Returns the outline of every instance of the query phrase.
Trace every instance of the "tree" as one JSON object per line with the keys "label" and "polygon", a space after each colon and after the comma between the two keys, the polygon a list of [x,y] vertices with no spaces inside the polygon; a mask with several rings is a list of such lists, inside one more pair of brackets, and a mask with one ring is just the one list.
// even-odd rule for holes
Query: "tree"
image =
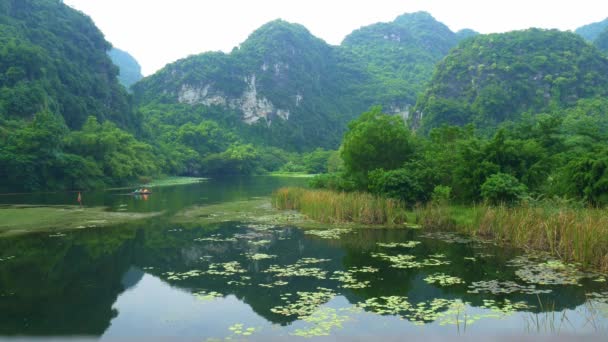
{"label": "tree", "polygon": [[482,196],[488,203],[495,204],[505,203],[510,204],[518,202],[527,192],[527,187],[511,175],[503,173],[496,173],[487,178],[487,179],[481,187]]}
{"label": "tree", "polygon": [[346,171],[353,175],[360,187],[365,188],[368,182],[367,178],[369,172],[376,169],[393,170],[399,168],[413,154],[413,146],[410,141],[410,133],[400,117],[383,114],[380,107],[373,107],[369,112],[363,113],[360,117],[349,124],[349,129],[344,138],[341,153]]}

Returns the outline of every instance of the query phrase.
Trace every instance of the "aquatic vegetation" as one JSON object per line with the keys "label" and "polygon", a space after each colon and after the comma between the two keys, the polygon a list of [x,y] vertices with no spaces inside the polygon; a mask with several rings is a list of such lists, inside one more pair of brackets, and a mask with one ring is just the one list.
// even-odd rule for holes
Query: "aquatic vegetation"
{"label": "aquatic vegetation", "polygon": [[355,273],[374,273],[379,272],[379,269],[372,267],[368,266],[365,266],[361,267],[353,267],[348,270],[348,272]]}
{"label": "aquatic vegetation", "polygon": [[370,298],[363,302],[356,304],[360,307],[381,315],[390,315],[399,316],[412,322],[419,325],[436,320],[440,315],[441,312],[446,310],[456,302],[456,300],[452,300],[437,298],[430,301],[413,304],[409,302],[407,297],[397,296],[382,296],[378,297]]}
{"label": "aquatic vegetation", "polygon": [[199,238],[194,239],[194,241],[201,242],[237,242],[237,239],[234,237],[223,237],[219,234],[214,234],[212,235],[207,237]]}
{"label": "aquatic vegetation", "polygon": [[606,292],[591,292],[586,294],[587,298],[594,300],[594,301],[606,304],[608,304],[608,291],[604,291]]}
{"label": "aquatic vegetation", "polygon": [[67,236],[66,234],[62,233],[57,233],[53,234],[50,234],[49,237],[56,238],[58,238]]}
{"label": "aquatic vegetation", "polygon": [[497,300],[489,299],[484,299],[482,307],[504,315],[509,315],[517,311],[533,309],[535,307],[526,303],[522,301],[516,302],[512,302],[508,299],[505,298],[500,304]]}
{"label": "aquatic vegetation", "polygon": [[263,283],[258,284],[258,286],[268,288],[273,288],[279,286],[284,286],[289,284],[288,282],[280,280],[278,280],[272,283],[266,284],[261,284]]}
{"label": "aquatic vegetation", "polygon": [[336,309],[327,307],[323,307],[316,310],[311,314],[301,319],[302,320],[313,325],[311,328],[305,329],[296,329],[291,335],[302,337],[310,337],[329,336],[332,331],[333,330],[342,328],[344,323],[350,320],[349,316],[339,314],[349,309]]}
{"label": "aquatic vegetation", "polygon": [[549,293],[552,292],[550,289],[537,289],[535,285],[521,285],[512,281],[505,281],[492,280],[488,281],[484,281],[472,282],[469,288],[468,293],[472,293],[476,294],[485,292],[495,294],[508,294],[512,293],[535,294]]}
{"label": "aquatic vegetation", "polygon": [[519,278],[528,283],[543,285],[580,285],[578,281],[586,275],[577,270],[576,266],[567,264],[557,260],[545,260],[535,256],[523,255],[515,258],[507,263],[507,265],[519,268],[514,272]]}
{"label": "aquatic vegetation", "polygon": [[278,256],[276,255],[272,255],[261,253],[253,253],[255,254],[249,253],[245,253],[245,254],[248,259],[255,260],[263,260],[275,258]]}
{"label": "aquatic vegetation", "polygon": [[427,301],[419,302],[414,304],[409,301],[407,297],[397,296],[382,296],[367,299],[366,301],[358,303],[357,306],[380,315],[387,315],[398,316],[412,322],[417,325],[422,325],[429,322],[438,321],[440,325],[469,325],[479,320],[487,318],[502,318],[512,314],[520,310],[530,309],[532,307],[524,302],[512,302],[506,299],[501,303],[494,300],[485,300],[482,308],[490,310],[492,312],[472,315],[467,313],[467,309],[471,304],[458,299],[449,299],[437,298]]}
{"label": "aquatic vegetation", "polygon": [[[584,266],[604,271],[608,270],[608,217],[605,213],[605,209],[597,208],[574,208],[541,203],[540,205],[529,205],[512,207],[504,206],[491,207],[486,205],[473,208],[449,207],[440,208],[431,204],[416,214],[421,218],[423,226],[428,229],[454,230],[473,236],[478,236],[498,242],[504,242],[517,247],[522,247],[530,250],[545,251],[566,262],[574,261],[580,263]],[[468,217],[464,219],[457,219],[463,215]]]}
{"label": "aquatic vegetation", "polygon": [[272,193],[272,203],[274,207],[283,210],[296,210],[316,221],[326,223],[340,223],[351,222],[365,224],[402,225],[406,222],[406,209],[404,204],[397,200],[380,197],[365,193],[348,193],[323,190],[309,190],[301,188],[282,188]]}
{"label": "aquatic vegetation", "polygon": [[256,241],[247,241],[252,245],[257,246],[261,246],[266,245],[271,243],[273,241],[267,240],[258,240]]}
{"label": "aquatic vegetation", "polygon": [[178,272],[166,272],[162,274],[167,276],[167,280],[183,280],[194,277],[198,277],[204,275],[206,272],[199,270],[191,270],[189,271],[180,273]]}
{"label": "aquatic vegetation", "polygon": [[403,254],[395,255],[390,255],[383,253],[371,253],[371,257],[379,258],[383,260],[391,262],[391,267],[396,268],[408,269],[413,268],[420,268],[428,266],[432,266],[447,265],[451,262],[447,260],[441,260],[437,258],[428,258],[421,261],[416,261],[416,256],[412,255]]}
{"label": "aquatic vegetation", "polygon": [[0,210],[0,235],[14,235],[40,231],[41,232],[52,231],[54,234],[56,229],[63,231],[69,230],[111,226],[155,217],[161,214],[160,212],[150,213],[116,212],[107,211],[107,207],[86,207],[82,208],[77,206],[3,206]]}
{"label": "aquatic vegetation", "polygon": [[448,286],[458,284],[462,284],[465,282],[460,278],[456,277],[447,275],[442,273],[436,273],[427,277],[423,280],[430,284],[437,284],[441,286]]}
{"label": "aquatic vegetation", "polygon": [[212,291],[208,292],[204,290],[203,290],[193,293],[193,294],[198,300],[203,301],[211,301],[215,299],[223,297],[223,294],[219,293],[220,292]]}
{"label": "aquatic vegetation", "polygon": [[209,265],[209,269],[205,272],[205,274],[225,276],[231,276],[236,274],[245,273],[247,270],[242,269],[238,261],[231,261],[233,262],[219,263],[213,263]]}
{"label": "aquatic vegetation", "polygon": [[334,271],[333,275],[328,279],[336,280],[342,283],[341,287],[346,288],[351,288],[356,289],[370,287],[370,281],[360,281],[355,278],[354,275],[355,272],[349,271]]}
{"label": "aquatic vegetation", "polygon": [[247,286],[251,285],[251,284],[240,281],[235,280],[231,280],[226,282],[227,285],[240,286]]}
{"label": "aquatic vegetation", "polygon": [[350,229],[342,228],[333,228],[335,229],[317,230],[305,230],[304,233],[308,235],[313,235],[323,239],[338,239],[342,236],[341,235],[349,233],[353,230]]}
{"label": "aquatic vegetation", "polygon": [[0,262],[2,262],[10,260],[15,258],[15,256],[8,256],[6,257],[0,258]]}
{"label": "aquatic vegetation", "polygon": [[252,327],[246,327],[242,324],[238,323],[240,324],[235,324],[231,326],[228,328],[233,334],[243,336],[249,336],[253,334],[256,330],[256,328]]}
{"label": "aquatic vegetation", "polygon": [[274,273],[276,277],[311,277],[319,279],[326,279],[327,271],[320,268],[314,267],[305,267],[301,264],[296,264],[292,265],[273,265],[263,272],[268,273]]}
{"label": "aquatic vegetation", "polygon": [[391,243],[383,243],[379,242],[376,244],[380,247],[389,248],[395,248],[399,247],[404,248],[413,248],[422,243],[419,241],[410,241],[406,242],[402,242],[400,243],[395,242]]}
{"label": "aquatic vegetation", "polygon": [[476,260],[476,258],[474,257],[465,257],[462,259],[475,262]]}
{"label": "aquatic vegetation", "polygon": [[467,237],[462,236],[455,233],[449,232],[428,232],[418,235],[423,238],[427,238],[440,240],[447,243],[457,243],[466,244],[474,242],[477,242],[477,240]]}
{"label": "aquatic vegetation", "polygon": [[294,301],[288,300],[296,295],[289,293],[283,295],[281,299],[286,300],[287,304],[286,305],[276,306],[270,309],[271,312],[286,316],[297,316],[298,319],[303,319],[313,314],[319,306],[327,302],[335,296],[335,292],[330,289],[318,287],[316,292],[297,292],[297,297]]}

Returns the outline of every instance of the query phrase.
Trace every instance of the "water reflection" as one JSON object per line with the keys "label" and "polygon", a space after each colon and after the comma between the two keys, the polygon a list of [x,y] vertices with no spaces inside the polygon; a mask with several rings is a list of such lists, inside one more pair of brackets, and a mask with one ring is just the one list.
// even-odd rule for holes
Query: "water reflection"
{"label": "water reflection", "polygon": [[[487,244],[424,236],[413,230],[367,229],[342,234],[339,239],[324,239],[292,227],[274,227],[231,222],[197,227],[172,226],[161,218],[152,222],[68,233],[60,237],[39,235],[0,239],[0,288],[0,335],[62,336],[79,335],[114,337],[143,336],[182,336],[205,337],[283,336],[325,333],[356,336],[376,331],[384,333],[415,333],[424,329],[439,333],[479,333],[501,331],[507,333],[606,332],[606,305],[599,301],[588,302],[588,294],[608,292],[605,284],[592,277],[580,280],[580,285],[537,286],[548,293],[526,294],[521,291],[472,293],[471,284],[484,281],[512,282],[528,286],[516,273],[518,268],[506,265],[518,256],[518,252]],[[439,258],[446,262],[434,264],[405,264],[408,268],[396,268],[390,260],[372,255],[406,256],[410,263]],[[462,283],[445,284],[429,283],[428,279],[439,274],[457,277]]]}

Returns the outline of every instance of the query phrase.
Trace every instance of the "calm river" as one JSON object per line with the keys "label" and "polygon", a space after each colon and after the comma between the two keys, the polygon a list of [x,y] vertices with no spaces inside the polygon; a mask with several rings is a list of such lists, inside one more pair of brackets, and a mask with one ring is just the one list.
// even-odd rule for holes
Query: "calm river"
{"label": "calm river", "polygon": [[[308,338],[404,338],[408,336],[468,337],[509,336],[545,337],[554,335],[605,338],[608,333],[608,284],[605,276],[579,272],[570,265],[456,235],[432,233],[411,229],[335,229],[327,231],[305,231],[295,227],[243,222],[206,223],[205,218],[186,224],[171,223],[171,216],[194,205],[211,205],[266,196],[280,186],[306,184],[306,179],[255,177],[250,179],[212,180],[198,184],[159,188],[147,199],[119,195],[120,191],[82,194],[85,205],[106,206],[112,211],[133,212],[164,212],[158,217],[114,227],[92,228],[55,233],[38,233],[0,239],[0,339],[20,336],[54,338],[73,336],[104,340],[163,338],[182,338],[200,341],[221,339],[252,340]],[[75,194],[0,196],[0,204],[75,204]]]}

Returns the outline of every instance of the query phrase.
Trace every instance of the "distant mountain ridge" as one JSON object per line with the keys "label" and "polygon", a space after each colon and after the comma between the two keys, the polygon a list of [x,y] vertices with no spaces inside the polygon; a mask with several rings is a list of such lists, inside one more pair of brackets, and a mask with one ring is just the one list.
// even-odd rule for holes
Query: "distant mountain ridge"
{"label": "distant mountain ridge", "polygon": [[[235,113],[263,142],[294,150],[305,150],[320,146],[336,147],[348,122],[372,105],[380,104],[392,111],[407,116],[408,110],[431,77],[436,63],[460,40],[459,35],[437,21],[429,13],[420,12],[398,16],[393,22],[374,24],[357,30],[347,37],[340,46],[332,46],[314,36],[303,26],[278,20],[267,23],[251,34],[245,42],[228,54],[213,52],[189,57],[170,64],[155,74],[142,80],[133,87],[136,103],[150,110],[156,105],[191,106],[195,112],[199,107],[216,108]],[[466,35],[474,35],[474,31],[467,31]]]}
{"label": "distant mountain ridge", "polygon": [[128,89],[134,84],[143,78],[140,65],[136,59],[131,55],[127,52],[116,48],[112,48],[108,53],[114,64],[119,68],[119,72],[118,79],[123,86]]}
{"label": "distant mountain ridge", "polygon": [[591,42],[595,41],[598,37],[602,31],[608,29],[608,18],[604,19],[604,20],[586,25],[583,26],[575,30],[575,32],[587,40]]}

